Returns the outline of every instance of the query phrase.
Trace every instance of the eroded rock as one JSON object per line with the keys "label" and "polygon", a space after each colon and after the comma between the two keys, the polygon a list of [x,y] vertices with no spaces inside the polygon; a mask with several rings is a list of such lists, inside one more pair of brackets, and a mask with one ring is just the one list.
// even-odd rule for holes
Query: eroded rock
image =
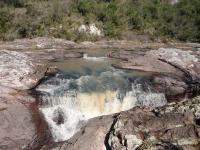
{"label": "eroded rock", "polygon": [[126,69],[138,70],[142,71],[151,72],[154,74],[152,82],[157,91],[165,93],[167,97],[172,97],[182,95],[186,93],[199,93],[200,89],[200,67],[199,56],[192,51],[186,50],[167,48],[159,48],[158,50],[144,51],[140,52],[132,51],[120,51],[118,52],[114,51],[108,54],[109,57],[117,58],[123,60],[118,64],[113,64],[114,67]]}
{"label": "eroded rock", "polygon": [[6,87],[0,86],[0,92],[1,90],[0,99],[0,121],[1,119],[0,126],[0,149],[2,150],[6,150],[10,149],[15,150],[19,150],[23,149],[28,145],[35,139],[38,138],[45,139],[47,129],[47,125],[43,119],[40,115],[40,114],[37,107],[36,100],[31,96],[24,92],[20,92]]}
{"label": "eroded rock", "polygon": [[84,149],[91,150],[95,149],[100,150],[146,150],[144,149],[153,150],[169,150],[173,149],[182,150],[192,149],[195,150],[199,150],[200,130],[198,124],[199,112],[199,97],[194,99],[167,105],[168,106],[159,107],[154,109],[142,107],[136,107],[132,109],[118,114],[99,117],[89,120],[83,128],[73,137],[69,140],[65,142],[57,143],[53,143],[49,145],[44,145],[42,150],[50,149],[57,150],[55,149],[86,150]]}
{"label": "eroded rock", "polygon": [[36,86],[41,78],[43,78],[47,69],[47,67],[42,63],[36,61],[32,59],[32,58],[21,52],[11,51],[5,50],[1,50],[0,53],[0,85],[10,87],[15,89],[22,90],[30,89]]}
{"label": "eroded rock", "polygon": [[174,97],[179,95],[183,95],[184,94],[188,91],[189,85],[187,85],[187,83],[183,81],[180,77],[167,75],[158,75],[154,76],[152,81],[153,85],[154,88],[160,92],[165,93],[165,94],[167,98]]}
{"label": "eroded rock", "polygon": [[[126,112],[120,113],[115,124],[111,130],[110,134],[109,139],[110,148],[115,150],[122,149],[131,149],[129,150],[150,148],[159,143],[164,143],[164,142],[173,144],[178,147],[185,145],[198,145],[199,136],[197,134],[197,129],[194,117],[192,113],[166,113],[162,115],[156,115],[152,112],[147,109],[135,108]],[[127,144],[127,136],[132,138],[128,138],[129,140]]]}

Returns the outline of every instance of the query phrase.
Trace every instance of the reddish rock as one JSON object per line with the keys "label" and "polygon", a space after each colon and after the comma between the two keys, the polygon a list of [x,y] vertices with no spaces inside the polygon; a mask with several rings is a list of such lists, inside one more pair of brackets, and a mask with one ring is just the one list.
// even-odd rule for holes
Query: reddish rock
{"label": "reddish rock", "polygon": [[[196,123],[196,118],[192,112],[176,112],[171,109],[170,108],[171,112],[166,112],[160,111],[165,107],[171,107],[171,105],[167,106],[162,106],[161,110],[157,111],[147,108],[136,107],[128,111],[122,112],[118,114],[95,118],[88,121],[84,127],[75,135],[69,140],[65,142],[55,143],[50,144],[42,146],[42,150],[55,150],[59,149],[63,150],[67,149],[74,150],[91,150],[95,149],[100,150],[105,149],[116,150],[127,149],[125,150],[148,149],[162,150],[171,149],[177,149],[188,148],[196,150],[199,150],[198,142],[200,138],[198,134],[199,128]],[[187,106],[186,102],[177,104],[177,108],[174,106],[176,109],[184,107],[189,111],[189,107]],[[192,105],[188,100],[188,105]]]}
{"label": "reddish rock", "polygon": [[47,129],[47,126],[43,119],[40,115],[37,106],[36,100],[32,97],[26,93],[17,91],[12,89],[1,86],[0,87],[1,92],[0,99],[0,121],[1,119],[0,126],[0,149],[5,150],[11,149],[16,150],[20,150],[26,147],[26,145],[30,144],[35,138],[45,138]]}
{"label": "reddish rock", "polygon": [[57,150],[55,149],[64,150],[95,150],[93,149],[100,150],[106,150],[107,143],[104,142],[106,142],[107,134],[113,122],[113,117],[111,116],[106,116],[104,117],[99,117],[89,120],[85,126],[76,134],[69,140],[65,142],[55,143],[50,144],[42,146],[42,150]]}
{"label": "reddish rock", "polygon": [[159,48],[161,49],[143,52],[139,51],[140,52],[134,51],[118,51],[109,53],[109,57],[117,58],[123,60],[118,64],[113,64],[113,66],[119,68],[137,70],[149,72],[153,72],[154,74],[152,82],[156,90],[160,92],[165,93],[168,98],[173,97],[177,97],[186,93],[191,93],[196,94],[200,92],[200,64],[198,55],[190,51],[186,51],[179,49],[163,48]]}
{"label": "reddish rock", "polygon": [[21,52],[11,51],[5,50],[1,50],[0,53],[0,85],[10,87],[19,90],[24,90],[34,88],[38,83],[44,76],[46,71],[47,71],[47,67],[42,63],[38,62],[38,61],[36,58],[35,60],[32,58]]}
{"label": "reddish rock", "polygon": [[[145,147],[152,147],[156,145],[156,143],[160,143],[164,142],[169,143],[175,147],[180,147],[184,145],[194,145],[195,148],[198,143],[199,137],[197,134],[198,127],[196,127],[195,118],[192,113],[166,113],[161,115],[156,115],[147,109],[135,108],[126,112],[122,112],[117,118],[117,120],[113,126],[110,132],[109,137],[109,144],[111,149],[130,149],[130,150],[138,148],[140,149]],[[128,147],[126,143],[126,135],[132,135],[132,138],[128,140],[130,140],[132,147]],[[141,141],[143,142],[138,142]]]}

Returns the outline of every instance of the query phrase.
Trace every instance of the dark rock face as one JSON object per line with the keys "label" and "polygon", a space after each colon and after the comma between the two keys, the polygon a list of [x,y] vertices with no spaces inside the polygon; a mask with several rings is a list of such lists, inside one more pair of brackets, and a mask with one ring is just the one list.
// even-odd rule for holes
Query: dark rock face
{"label": "dark rock face", "polygon": [[53,121],[56,122],[57,125],[63,124],[64,122],[64,115],[63,117],[64,114],[62,110],[63,109],[57,109],[59,110],[55,110],[54,114]]}
{"label": "dark rock face", "polygon": [[42,118],[39,113],[35,99],[26,93],[17,91],[12,89],[1,86],[0,87],[1,94],[0,97],[0,121],[1,119],[0,126],[0,149],[5,150],[11,149],[16,150],[20,150],[26,147],[26,145],[30,143],[36,138],[45,138],[46,135],[47,125]]}

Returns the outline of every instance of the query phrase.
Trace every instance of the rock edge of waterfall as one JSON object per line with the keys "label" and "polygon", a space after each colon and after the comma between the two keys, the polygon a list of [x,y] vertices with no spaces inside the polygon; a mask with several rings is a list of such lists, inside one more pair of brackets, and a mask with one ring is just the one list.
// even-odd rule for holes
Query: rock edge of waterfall
{"label": "rock edge of waterfall", "polygon": [[119,68],[137,70],[151,72],[155,74],[152,80],[154,87],[160,92],[165,93],[168,98],[177,96],[182,95],[186,93],[198,94],[200,91],[199,87],[200,83],[200,70],[199,51],[184,50],[180,49],[172,48],[160,48],[157,50],[151,50],[142,52],[128,51],[113,51],[108,54],[109,57],[121,59],[124,60],[117,64],[113,64],[114,67]]}
{"label": "rock edge of waterfall", "polygon": [[183,150],[193,149],[197,150],[200,148],[199,142],[200,134],[199,121],[200,111],[199,107],[200,97],[196,97],[191,100],[186,100],[182,102],[175,103],[162,107],[152,109],[145,107],[136,107],[128,111],[122,112],[117,114],[100,117],[89,120],[87,124],[72,138],[66,142],[62,142],[54,144],[50,144],[42,146],[42,150],[54,150],[58,149],[63,150],[69,149],[72,150],[92,150],[97,149],[101,150],[105,149],[112,150],[141,150],[145,149],[152,150],[168,150],[175,149],[180,150],[185,149]]}
{"label": "rock edge of waterfall", "polygon": [[31,94],[31,90],[35,88],[40,82],[46,76],[56,71],[54,68],[49,67],[46,65],[47,61],[51,60],[67,58],[73,58],[82,57],[82,54],[77,52],[66,52],[63,50],[59,50],[55,52],[55,50],[49,50],[37,51],[33,52],[29,51],[26,52],[10,50],[2,49],[0,52],[0,120],[1,118],[0,129],[1,134],[0,137],[0,149],[10,149],[17,150],[26,149],[27,145],[33,149],[38,149],[38,147],[51,140],[51,136],[49,131],[48,126],[42,114],[39,110],[38,105],[38,100],[35,95]]}
{"label": "rock edge of waterfall", "polygon": [[45,63],[49,61],[61,61],[70,58],[79,58],[84,55],[76,49],[87,48],[94,48],[119,49],[115,51],[108,52],[109,57],[121,59],[121,63],[112,65],[118,68],[140,70],[153,72],[154,76],[152,80],[153,86],[160,92],[165,93],[167,97],[173,98],[186,93],[190,93],[198,95],[200,91],[200,65],[199,60],[200,52],[199,50],[200,44],[190,43],[136,43],[132,41],[101,41],[93,43],[89,42],[76,43],[60,39],[40,38],[28,39],[17,40],[10,42],[0,42],[0,89],[1,93],[0,98],[0,117],[2,121],[0,124],[0,149],[49,149],[66,149],[75,150],[112,149],[116,150],[120,149],[152,149],[199,149],[200,129],[199,130],[200,120],[200,97],[191,98],[180,102],[174,102],[162,107],[154,108],[140,107],[136,107],[130,110],[116,114],[94,118],[89,120],[83,128],[69,140],[65,142],[54,143],[51,138],[47,125],[37,106],[37,97],[31,95],[29,90],[35,88],[45,76],[55,71]]}

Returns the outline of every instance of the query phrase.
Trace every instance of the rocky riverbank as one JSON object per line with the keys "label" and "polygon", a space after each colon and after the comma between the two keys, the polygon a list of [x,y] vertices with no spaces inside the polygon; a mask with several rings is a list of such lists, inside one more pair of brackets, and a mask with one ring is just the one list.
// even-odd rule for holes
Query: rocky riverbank
{"label": "rocky riverbank", "polygon": [[42,115],[39,111],[38,106],[38,99],[33,97],[30,90],[37,86],[40,82],[41,78],[42,79],[52,71],[47,65],[47,61],[51,60],[68,58],[81,57],[83,54],[76,52],[66,52],[62,51],[56,52],[47,50],[34,52],[28,52],[5,50],[0,50],[0,114],[1,121],[0,125],[0,129],[1,133],[0,138],[0,149],[15,149],[17,150],[26,149],[26,144],[33,149],[36,148],[36,149],[51,139],[47,124]]}
{"label": "rocky riverbank", "polygon": [[159,42],[154,42],[149,40],[145,41],[136,40],[132,41],[128,41],[124,40],[120,41],[113,40],[107,41],[101,40],[103,41],[92,42],[88,42],[88,41],[77,43],[70,41],[69,41],[62,39],[51,38],[43,37],[38,37],[40,38],[28,39],[19,39],[12,41],[7,42],[1,41],[0,42],[0,49],[13,50],[22,51],[20,50],[27,51],[43,49],[57,49],[55,50],[62,49],[68,50],[77,49],[81,49],[88,48],[92,49],[97,48],[111,49],[128,50],[135,50],[144,49],[142,50],[158,49],[162,47],[165,48],[176,48],[186,50],[196,50],[200,48],[200,44],[198,43],[169,42],[165,42],[165,43],[161,41]]}
{"label": "rocky riverbank", "polygon": [[60,143],[47,145],[43,146],[43,150],[51,149],[54,150],[59,149],[63,150],[65,149],[76,150],[80,149],[85,150],[101,149],[101,150],[105,149],[122,150],[120,149],[134,150],[132,149],[142,150],[146,149],[151,150],[169,150],[173,149],[182,150],[182,149],[187,150],[189,149],[194,150],[199,150],[200,146],[199,143],[200,135],[199,131],[200,103],[200,97],[196,97],[191,100],[186,100],[182,102],[174,103],[170,104],[166,106],[153,109],[142,107],[136,107],[128,111],[122,112],[118,114],[100,117],[92,119],[71,139],[69,141]]}
{"label": "rocky riverbank", "polygon": [[[0,124],[0,149],[61,149],[80,150],[107,149],[111,149],[115,150],[120,149],[173,149],[199,149],[199,142],[200,134],[199,123],[200,117],[199,113],[200,109],[200,98],[198,97],[191,99],[183,100],[183,98],[179,99],[182,102],[175,102],[163,107],[156,108],[138,107],[117,114],[99,117],[89,120],[83,128],[68,141],[59,143],[54,143],[51,139],[47,124],[38,109],[38,99],[30,94],[31,90],[35,88],[45,76],[52,72],[51,68],[47,63],[51,61],[62,61],[69,58],[79,58],[84,55],[78,50],[87,48],[96,49],[104,48],[109,49],[108,56],[119,59],[121,63],[112,65],[118,68],[147,71],[153,73],[152,84],[157,91],[165,93],[167,97],[172,99],[180,95],[184,95],[189,92],[193,95],[199,95],[200,90],[200,66],[199,59],[200,53],[199,49],[200,45],[192,43],[182,44],[184,43],[140,43],[133,41],[102,41],[94,43],[86,42],[80,43],[76,43],[59,39],[38,38],[32,39],[16,40],[12,42],[0,42],[0,49],[0,117],[2,121]],[[118,49],[115,51],[111,50]]]}
{"label": "rocky riverbank", "polygon": [[195,51],[185,50],[170,48],[160,48],[157,50],[143,51],[114,51],[108,54],[109,57],[121,59],[122,61],[118,64],[112,65],[117,68],[130,69],[151,72],[155,74],[152,80],[152,82],[157,90],[166,94],[167,97],[171,98],[175,96],[182,95],[187,93],[194,94],[199,94],[200,74],[199,51]]}

